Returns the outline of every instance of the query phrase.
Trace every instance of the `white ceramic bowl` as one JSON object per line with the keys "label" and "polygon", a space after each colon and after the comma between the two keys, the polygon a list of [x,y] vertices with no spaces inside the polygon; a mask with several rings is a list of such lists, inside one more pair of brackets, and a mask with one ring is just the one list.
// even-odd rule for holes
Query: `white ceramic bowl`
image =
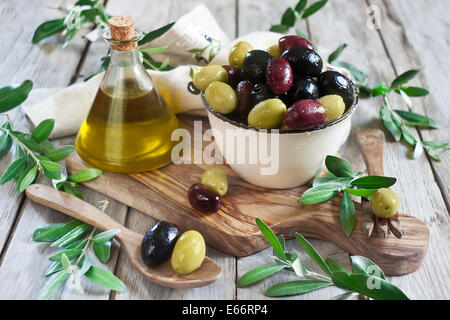
{"label": "white ceramic bowl", "polygon": [[[206,102],[202,93],[202,100],[206,107],[209,121],[217,144],[227,164],[243,179],[257,186],[280,189],[291,188],[305,184],[323,169],[326,155],[335,155],[340,147],[345,143],[351,128],[351,118],[358,104],[358,98],[355,87],[355,101],[339,119],[305,130],[285,131],[281,130],[277,133],[267,130],[257,129],[229,119],[213,110]],[[279,152],[279,161],[278,170],[269,170],[270,166],[259,156],[256,161],[250,161],[250,157],[261,150],[268,150],[267,154],[276,160],[276,153]],[[236,137],[247,137],[248,142],[245,147],[238,145]],[[278,147],[271,150],[271,146],[276,144],[278,138]],[[235,137],[226,134],[227,130],[234,133]],[[241,156],[241,161],[236,160]]]}

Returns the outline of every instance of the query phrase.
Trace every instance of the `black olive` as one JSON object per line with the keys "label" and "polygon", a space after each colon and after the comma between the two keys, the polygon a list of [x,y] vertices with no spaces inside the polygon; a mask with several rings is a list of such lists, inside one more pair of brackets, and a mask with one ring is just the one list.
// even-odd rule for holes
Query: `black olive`
{"label": "black olive", "polygon": [[296,76],[292,87],[287,93],[290,103],[293,103],[299,100],[310,99],[315,100],[319,98],[319,88],[315,80],[308,76]]}
{"label": "black olive", "polygon": [[180,231],[177,226],[167,222],[160,221],[149,229],[144,236],[141,246],[141,255],[144,262],[147,266],[152,267],[158,266],[168,260],[171,255]]}
{"label": "black olive", "polygon": [[272,58],[270,54],[265,51],[259,50],[252,50],[247,53],[244,59],[242,67],[242,71],[245,78],[249,80],[253,83],[264,83],[266,78],[266,69],[268,65]]}
{"label": "black olive", "polygon": [[293,47],[289,48],[283,52],[282,57],[287,60],[290,64],[294,72],[299,75],[303,75],[308,76],[315,77],[319,76],[322,70],[323,64],[321,57],[314,51],[304,47]]}
{"label": "black olive", "polygon": [[347,108],[353,104],[355,97],[354,86],[351,80],[342,74],[335,71],[328,71],[321,74],[318,80],[318,84],[319,88],[320,96],[324,96],[333,94],[340,95],[343,99]]}
{"label": "black olive", "polygon": [[269,99],[274,98],[274,95],[270,90],[267,85],[260,83],[254,85],[250,94],[250,98],[251,106],[253,107],[260,102]]}

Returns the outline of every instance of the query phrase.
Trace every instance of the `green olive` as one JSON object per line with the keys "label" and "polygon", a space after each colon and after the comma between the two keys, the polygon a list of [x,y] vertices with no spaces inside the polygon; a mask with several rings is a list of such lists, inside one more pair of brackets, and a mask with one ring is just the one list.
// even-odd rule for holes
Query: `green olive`
{"label": "green olive", "polygon": [[337,119],[342,116],[345,110],[345,105],[344,101],[342,97],[338,95],[327,95],[318,99],[318,102],[322,104],[327,110],[328,114],[327,120],[325,121],[332,121]]}
{"label": "green olive", "polygon": [[241,41],[236,44],[235,44],[231,50],[229,57],[229,64],[238,68],[241,68],[245,57],[248,52],[253,50],[253,49],[252,45],[247,42],[243,41]]}
{"label": "green olive", "polygon": [[282,55],[280,53],[278,44],[276,44],[268,48],[267,52],[274,58],[278,58]]}
{"label": "green olive", "polygon": [[225,83],[215,81],[210,84],[206,89],[204,95],[206,101],[211,108],[215,111],[221,114],[228,114],[234,111],[238,104],[238,99],[236,93],[231,86]]}
{"label": "green olive", "polygon": [[248,124],[253,127],[257,128],[268,129],[272,129],[280,127],[284,116],[286,112],[286,105],[279,99],[269,99],[261,102],[256,105],[250,112],[248,116]]}
{"label": "green olive", "polygon": [[206,89],[209,84],[215,81],[226,82],[228,81],[228,74],[226,70],[222,66],[216,65],[209,65],[202,68],[194,74],[193,81],[194,86],[198,89],[202,91]]}
{"label": "green olive", "polygon": [[201,179],[201,183],[206,186],[211,190],[216,192],[220,195],[223,196],[227,193],[228,187],[228,180],[226,175],[223,170],[217,167],[214,167],[209,169],[204,172]]}
{"label": "green olive", "polygon": [[194,230],[190,230],[183,233],[178,239],[175,245],[172,253],[171,262],[172,267],[177,273],[184,274],[188,274],[194,271],[200,267],[205,257],[206,248],[204,239],[200,233]]}
{"label": "green olive", "polygon": [[388,218],[396,214],[398,210],[400,201],[398,196],[393,190],[386,188],[380,188],[375,194],[371,196],[370,203],[372,210],[377,217],[384,218]]}

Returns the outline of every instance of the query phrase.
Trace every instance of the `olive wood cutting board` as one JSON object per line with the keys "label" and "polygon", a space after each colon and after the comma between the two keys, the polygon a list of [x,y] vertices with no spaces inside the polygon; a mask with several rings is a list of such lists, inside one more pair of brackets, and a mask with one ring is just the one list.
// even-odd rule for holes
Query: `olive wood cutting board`
{"label": "olive wood cutting board", "polygon": [[[267,189],[250,184],[240,178],[227,165],[220,165],[228,176],[229,188],[224,198],[224,205],[217,213],[204,214],[193,209],[188,201],[187,194],[188,189],[192,184],[200,182],[202,173],[209,165],[187,164],[176,165],[170,164],[160,169],[139,174],[122,174],[106,172],[97,179],[84,183],[88,187],[104,194],[155,218],[176,224],[183,230],[195,229],[201,232],[208,244],[227,253],[237,256],[245,256],[253,254],[269,246],[255,224],[255,218],[261,218],[277,234],[284,234],[286,238],[293,238],[296,231],[307,237],[331,241],[353,255],[360,255],[370,258],[382,268],[387,275],[402,275],[415,271],[420,265],[425,255],[429,239],[429,230],[423,222],[409,215],[400,214],[399,218],[405,234],[399,240],[391,234],[386,238],[374,233],[369,239],[365,234],[361,224],[360,214],[361,205],[356,202],[357,223],[351,236],[346,236],[341,228],[339,220],[339,207],[340,199],[337,197],[327,202],[313,205],[303,205],[296,202],[299,197],[311,184],[284,190]],[[68,172],[72,173],[90,165],[83,162],[75,152],[66,161]],[[193,120],[203,119],[203,131],[210,127],[206,119],[184,115],[180,119],[182,126],[193,132]]]}

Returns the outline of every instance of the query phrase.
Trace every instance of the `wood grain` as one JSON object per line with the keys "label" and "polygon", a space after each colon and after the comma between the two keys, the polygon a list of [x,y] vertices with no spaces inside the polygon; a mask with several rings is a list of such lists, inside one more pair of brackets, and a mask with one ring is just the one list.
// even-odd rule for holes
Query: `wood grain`
{"label": "wood grain", "polygon": [[[450,258],[450,254],[447,249],[450,243],[450,222],[449,215],[442,196],[433,176],[433,171],[425,158],[413,161],[409,159],[410,154],[405,146],[395,142],[387,135],[384,160],[385,175],[397,177],[398,181],[393,187],[402,200],[401,210],[409,213],[425,222],[430,230],[431,237],[427,255],[421,268],[408,276],[391,278],[410,298],[415,299],[445,298],[448,294],[450,287],[445,279],[449,277],[450,269],[439,267],[446,265]],[[329,2],[317,15],[312,16],[308,20],[312,34],[312,39],[324,56],[333,50],[340,44],[345,42],[349,45],[340,58],[357,66],[369,75],[368,84],[373,85],[382,81],[389,82],[396,76],[384,47],[383,41],[377,31],[366,28],[367,10],[367,4],[361,1],[354,1],[351,6],[347,0],[337,0]],[[381,128],[378,113],[380,107],[383,103],[380,97],[360,101],[360,108],[354,113],[352,128]],[[359,170],[364,170],[364,163],[361,155],[356,147],[356,131],[352,130],[349,140],[343,152],[344,157],[351,160],[353,166]],[[395,29],[384,25],[384,35],[398,35],[400,24]],[[390,1],[386,11],[382,11],[382,21],[386,22],[388,12],[392,12],[393,6]],[[429,108],[442,109],[442,105],[434,105]],[[427,5],[425,1],[419,1],[424,9]],[[418,65],[412,64],[401,71],[412,68]],[[438,96],[443,89],[432,94]],[[398,51],[409,52],[406,48]],[[405,57],[403,64],[409,63]],[[411,17],[418,15],[417,10]],[[442,5],[449,2],[441,1]],[[405,33],[411,33],[406,28]],[[406,7],[408,2],[403,1]]]}
{"label": "wood grain", "polygon": [[[351,253],[369,257],[382,267],[387,274],[396,275],[406,274],[415,270],[419,267],[427,248],[429,235],[426,227],[421,221],[403,214],[401,218],[406,230],[416,230],[406,234],[400,243],[394,236],[387,239],[376,237],[368,239],[362,231],[361,221],[358,217],[354,233],[347,238],[339,226],[339,203],[338,199],[315,205],[299,205],[296,199],[310,186],[305,186],[284,190],[275,190],[257,187],[246,182],[239,177],[226,165],[220,165],[229,178],[229,190],[224,200],[224,204],[218,212],[206,215],[193,209],[187,198],[187,190],[193,184],[199,181],[204,170],[200,165],[191,164],[171,165],[149,172],[127,175],[105,173],[98,179],[87,182],[86,186],[103,193],[156,218],[176,224],[183,230],[195,229],[202,233],[208,244],[225,252],[238,256],[247,256],[259,251],[268,245],[255,223],[255,218],[261,218],[277,233],[292,238],[297,231],[306,236],[331,241]],[[68,171],[73,172],[85,167],[84,162],[73,153],[66,161]],[[155,212],[148,209],[144,202],[150,202],[156,198],[163,198],[167,209],[162,212]],[[180,117],[181,124],[193,134],[193,121],[202,121],[202,118],[188,117]],[[202,127],[206,130],[209,126],[204,122]],[[139,194],[126,190],[139,190]],[[356,209],[358,213],[361,205],[357,204]]]}

